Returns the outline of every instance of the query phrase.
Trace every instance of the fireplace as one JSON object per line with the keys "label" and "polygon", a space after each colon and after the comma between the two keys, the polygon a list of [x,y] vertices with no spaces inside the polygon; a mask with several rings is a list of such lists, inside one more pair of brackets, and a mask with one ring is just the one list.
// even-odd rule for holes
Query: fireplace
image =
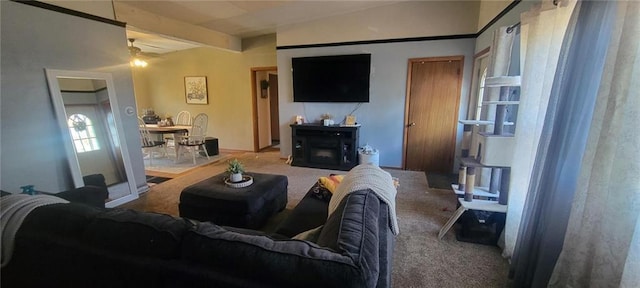
{"label": "fireplace", "polygon": [[326,164],[333,165],[339,165],[339,150],[335,149],[319,148],[310,148],[310,155],[309,160],[310,162]]}
{"label": "fireplace", "polygon": [[345,170],[349,170],[357,164],[357,154],[356,148],[358,145],[358,127],[325,126],[309,124],[295,125],[292,126],[292,146],[293,166],[299,166],[330,169]]}

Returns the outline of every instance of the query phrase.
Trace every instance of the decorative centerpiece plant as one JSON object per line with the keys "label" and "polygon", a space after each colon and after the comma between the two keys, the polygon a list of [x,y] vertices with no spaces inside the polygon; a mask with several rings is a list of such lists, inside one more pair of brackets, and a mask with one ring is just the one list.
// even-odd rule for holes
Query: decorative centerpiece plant
{"label": "decorative centerpiece plant", "polygon": [[333,119],[333,116],[332,115],[328,113],[325,113],[321,115],[321,118],[322,120]]}
{"label": "decorative centerpiece plant", "polygon": [[331,114],[325,113],[321,115],[321,120],[322,124],[326,126],[331,125],[333,124],[333,120],[332,122],[333,116]]}
{"label": "decorative centerpiece plant", "polygon": [[238,182],[242,181],[242,173],[244,172],[244,168],[242,163],[236,158],[234,159],[229,161],[229,165],[226,171],[230,173],[230,181],[233,182]]}

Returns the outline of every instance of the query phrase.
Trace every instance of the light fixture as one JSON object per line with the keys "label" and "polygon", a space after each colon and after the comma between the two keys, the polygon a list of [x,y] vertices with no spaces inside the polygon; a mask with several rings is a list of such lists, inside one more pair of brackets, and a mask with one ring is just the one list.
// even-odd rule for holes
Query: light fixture
{"label": "light fixture", "polygon": [[145,67],[149,64],[147,62],[141,59],[137,58],[133,58],[130,62],[130,65],[133,67]]}
{"label": "light fixture", "polygon": [[137,47],[133,46],[133,44],[135,40],[134,38],[130,38],[128,39],[131,45],[129,47],[130,57],[131,55],[130,63],[131,67],[140,67],[145,68],[148,64],[146,61],[138,57],[139,56],[137,55],[141,53],[141,49]]}

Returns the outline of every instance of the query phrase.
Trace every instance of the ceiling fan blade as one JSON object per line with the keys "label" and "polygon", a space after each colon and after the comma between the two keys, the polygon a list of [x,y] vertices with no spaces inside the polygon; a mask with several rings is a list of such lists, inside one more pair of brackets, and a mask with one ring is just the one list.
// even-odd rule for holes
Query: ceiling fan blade
{"label": "ceiling fan blade", "polygon": [[158,53],[148,52],[140,52],[139,55],[141,55],[145,57],[154,58],[161,57],[162,55]]}
{"label": "ceiling fan blade", "polygon": [[156,49],[163,49],[163,47],[158,46],[150,44],[144,43],[140,43],[139,46],[144,46]]}

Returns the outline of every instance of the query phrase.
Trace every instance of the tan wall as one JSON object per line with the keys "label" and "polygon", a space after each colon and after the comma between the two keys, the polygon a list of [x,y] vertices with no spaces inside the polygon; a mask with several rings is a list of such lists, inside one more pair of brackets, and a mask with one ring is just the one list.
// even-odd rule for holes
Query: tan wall
{"label": "tan wall", "polygon": [[[212,48],[197,48],[165,54],[158,58],[150,59],[149,64],[144,70],[136,70],[133,74],[138,111],[140,115],[143,108],[153,108],[157,114],[163,117],[167,114],[174,116],[181,110],[187,110],[194,116],[200,113],[206,113],[209,117],[208,130],[207,135],[219,139],[220,148],[253,151],[254,147],[253,130],[253,121],[251,81],[251,67],[257,67],[276,66],[275,35],[269,35],[246,40],[245,50],[241,53],[229,52],[224,50]],[[184,76],[207,76],[208,104],[204,105],[185,104]]]}
{"label": "tan wall", "polygon": [[97,90],[94,85],[94,83],[90,80],[83,79],[79,79],[60,78],[58,81],[60,89],[64,91],[93,91]]}
{"label": "tan wall", "polygon": [[510,4],[514,1],[492,0],[480,0],[479,14],[478,19],[478,23],[477,30],[479,31],[501,12]]}
{"label": "tan wall", "polygon": [[152,107],[150,94],[148,90],[148,86],[147,75],[148,73],[146,68],[132,68],[132,74],[137,111],[137,115],[141,116],[144,114],[143,109]]}

